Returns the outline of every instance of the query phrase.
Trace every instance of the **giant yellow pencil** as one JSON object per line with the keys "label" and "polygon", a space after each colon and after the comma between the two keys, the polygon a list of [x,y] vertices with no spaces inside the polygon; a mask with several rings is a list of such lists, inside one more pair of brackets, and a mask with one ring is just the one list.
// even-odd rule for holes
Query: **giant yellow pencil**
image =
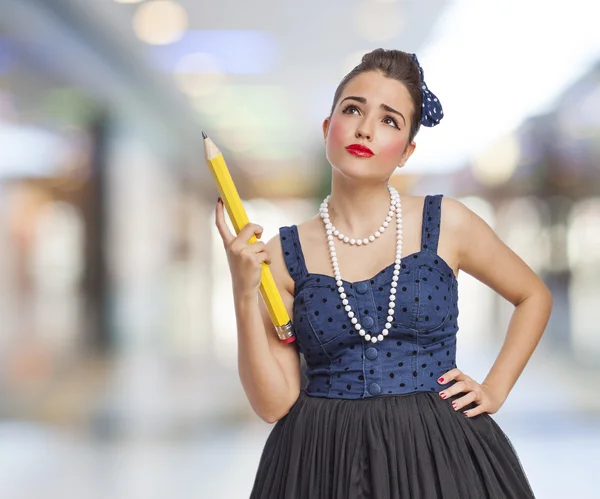
{"label": "giant yellow pencil", "polygon": [[[203,132],[206,162],[213,176],[223,202],[237,234],[249,223],[248,217],[221,152],[210,138]],[[294,341],[295,337],[292,324],[280,294],[268,265],[263,262],[262,266],[260,292],[277,332],[279,339],[287,343]],[[254,233],[249,240],[248,245],[258,241]]]}

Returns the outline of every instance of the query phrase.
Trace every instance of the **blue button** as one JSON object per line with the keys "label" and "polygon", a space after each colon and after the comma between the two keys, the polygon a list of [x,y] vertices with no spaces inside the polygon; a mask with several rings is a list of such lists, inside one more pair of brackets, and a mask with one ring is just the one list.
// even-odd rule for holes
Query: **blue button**
{"label": "blue button", "polygon": [[363,294],[367,292],[368,288],[368,287],[367,283],[363,282],[359,282],[361,283],[356,284],[355,288],[358,293]]}
{"label": "blue button", "polygon": [[366,357],[370,360],[374,360],[377,358],[378,354],[378,353],[377,349],[373,347],[368,347],[365,353]]}
{"label": "blue button", "polygon": [[361,322],[363,326],[367,328],[371,328],[373,326],[374,322],[373,318],[369,316],[366,316]]}
{"label": "blue button", "polygon": [[372,383],[369,387],[369,392],[373,395],[377,395],[381,393],[381,389],[380,385],[376,383]]}

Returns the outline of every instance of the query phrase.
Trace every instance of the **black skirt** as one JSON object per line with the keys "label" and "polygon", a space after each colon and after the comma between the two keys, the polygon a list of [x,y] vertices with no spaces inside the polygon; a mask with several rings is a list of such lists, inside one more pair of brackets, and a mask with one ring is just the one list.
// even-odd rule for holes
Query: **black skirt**
{"label": "black skirt", "polygon": [[302,393],[288,414],[274,425],[263,450],[250,499],[504,499],[526,499],[534,496],[516,453],[508,438],[488,413],[470,418],[452,408],[450,402],[461,395],[444,400],[436,393],[426,392],[351,400],[312,397]]}

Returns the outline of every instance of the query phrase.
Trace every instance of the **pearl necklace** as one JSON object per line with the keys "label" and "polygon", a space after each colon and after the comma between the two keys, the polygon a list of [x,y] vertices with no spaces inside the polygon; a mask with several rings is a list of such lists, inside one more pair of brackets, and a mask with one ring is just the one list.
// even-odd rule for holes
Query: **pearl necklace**
{"label": "pearl necklace", "polygon": [[[330,255],[338,291],[346,312],[355,328],[364,339],[373,343],[383,340],[388,334],[394,318],[394,312],[397,288],[398,277],[400,273],[400,267],[402,252],[402,215],[400,197],[396,190],[392,187],[388,186],[392,199],[391,205],[396,216],[397,222],[397,232],[396,255],[392,280],[389,298],[389,306],[387,320],[384,328],[379,335],[371,335],[365,332],[352,310],[346,295],[339,267],[334,240],[335,238],[333,228],[326,225],[332,225],[325,223],[325,227],[330,251]],[[321,206],[321,214],[324,221],[323,212],[327,207],[327,197]]]}
{"label": "pearl necklace", "polygon": [[391,222],[394,215],[393,191],[397,193],[393,188],[394,187],[388,185],[388,189],[390,193],[390,207],[386,218],[378,230],[373,234],[365,238],[360,239],[350,238],[339,231],[331,222],[329,218],[328,205],[329,195],[326,197],[321,206],[321,217],[322,217],[327,229],[331,229],[333,235],[345,243],[352,245],[366,245],[380,237]]}

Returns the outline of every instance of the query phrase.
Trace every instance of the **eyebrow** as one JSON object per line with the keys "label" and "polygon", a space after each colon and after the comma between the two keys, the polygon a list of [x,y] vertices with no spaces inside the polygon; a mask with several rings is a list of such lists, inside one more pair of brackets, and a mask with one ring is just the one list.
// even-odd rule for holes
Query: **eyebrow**
{"label": "eyebrow", "polygon": [[[406,125],[406,120],[402,113],[394,109],[387,105],[382,103],[380,107],[388,112],[396,114],[400,116],[403,120],[405,125]],[[367,99],[363,97],[353,96],[348,96],[341,101],[340,104],[346,100],[353,100],[363,104],[367,104]]]}

